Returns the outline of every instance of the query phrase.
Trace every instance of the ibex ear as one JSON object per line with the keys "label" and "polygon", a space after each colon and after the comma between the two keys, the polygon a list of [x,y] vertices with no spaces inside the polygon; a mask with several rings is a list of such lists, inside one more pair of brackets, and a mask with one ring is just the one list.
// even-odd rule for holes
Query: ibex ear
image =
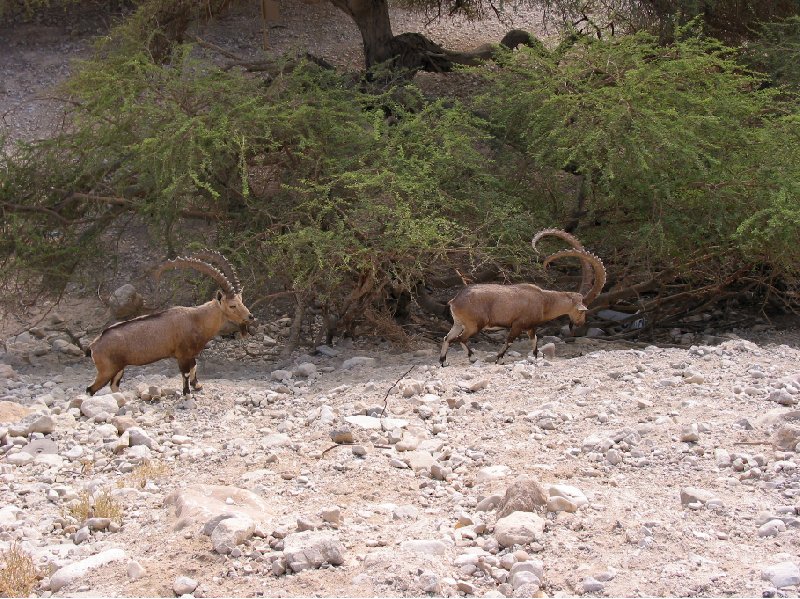
{"label": "ibex ear", "polygon": [[581,305],[578,306],[577,309],[579,312],[587,311],[588,309],[587,307],[581,304]]}
{"label": "ibex ear", "polygon": [[216,296],[216,300],[221,303],[224,296],[222,290],[217,290]]}

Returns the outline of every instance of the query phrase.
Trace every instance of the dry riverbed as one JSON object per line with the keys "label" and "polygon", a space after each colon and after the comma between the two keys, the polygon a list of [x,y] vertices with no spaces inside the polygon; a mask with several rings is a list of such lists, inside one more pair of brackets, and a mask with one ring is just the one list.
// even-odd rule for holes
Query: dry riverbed
{"label": "dry riverbed", "polygon": [[176,396],[181,380],[172,362],[128,370],[120,393],[88,397],[81,391],[93,377],[92,364],[69,341],[82,333],[51,317],[30,334],[7,340],[0,391],[0,550],[14,541],[33,556],[43,576],[36,595],[334,596],[560,596],[590,594],[620,596],[797,596],[800,511],[800,352],[795,345],[757,344],[733,336],[719,345],[667,348],[608,349],[598,341],[556,342],[538,362],[526,356],[527,344],[517,343],[504,365],[484,362],[494,345],[478,343],[480,360],[473,365],[454,347],[448,368],[436,367],[436,346],[401,353],[376,345],[348,344],[298,356],[278,371],[269,361],[246,355],[269,351],[273,339],[264,333],[251,340],[218,340],[204,353],[199,372],[205,388],[189,400]]}

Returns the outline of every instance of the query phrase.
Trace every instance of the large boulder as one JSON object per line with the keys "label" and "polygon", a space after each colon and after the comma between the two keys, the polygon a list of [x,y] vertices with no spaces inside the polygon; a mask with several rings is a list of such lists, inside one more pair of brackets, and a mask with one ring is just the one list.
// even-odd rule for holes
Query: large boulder
{"label": "large boulder", "polygon": [[4,401],[0,401],[0,423],[9,424],[19,422],[34,412],[30,409],[16,402],[2,400]]}
{"label": "large boulder", "polygon": [[545,511],[548,500],[547,494],[541,484],[535,478],[524,476],[515,480],[508,488],[503,499],[498,507],[497,518],[503,518],[514,512],[528,512]]}
{"label": "large boulder", "polygon": [[84,579],[90,571],[112,562],[124,560],[126,558],[126,554],[124,550],[120,548],[112,548],[82,560],[63,567],[56,571],[52,576],[50,580],[50,590],[56,592],[71,582]]}
{"label": "large boulder", "polygon": [[165,504],[174,506],[177,519],[172,528],[177,531],[193,525],[210,536],[218,524],[227,518],[240,518],[252,521],[256,527],[265,524],[273,517],[273,510],[269,503],[254,493],[237,487],[213,485],[194,485],[173,491],[165,500]]}
{"label": "large boulder", "polygon": [[116,289],[109,297],[108,302],[109,308],[113,317],[118,320],[131,318],[139,315],[144,305],[144,300],[132,284],[126,284]]}

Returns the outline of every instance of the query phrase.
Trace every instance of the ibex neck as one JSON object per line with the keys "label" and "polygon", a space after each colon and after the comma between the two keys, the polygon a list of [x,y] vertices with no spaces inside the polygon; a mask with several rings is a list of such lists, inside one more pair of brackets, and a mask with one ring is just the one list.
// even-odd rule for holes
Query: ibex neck
{"label": "ibex neck", "polygon": [[198,317],[197,322],[199,330],[206,339],[208,340],[217,335],[223,326],[226,320],[221,309],[216,301],[211,300],[201,305],[196,307]]}

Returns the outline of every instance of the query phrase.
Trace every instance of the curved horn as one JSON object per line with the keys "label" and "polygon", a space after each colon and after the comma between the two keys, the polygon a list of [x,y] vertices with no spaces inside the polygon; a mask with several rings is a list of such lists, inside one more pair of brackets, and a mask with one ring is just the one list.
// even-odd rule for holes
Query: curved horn
{"label": "curved horn", "polygon": [[225,256],[215,250],[204,250],[193,253],[190,257],[210,263],[218,267],[230,281],[236,294],[241,294],[242,287],[235,269]]}
{"label": "curved horn", "polygon": [[178,257],[172,260],[167,261],[160,266],[154,273],[156,280],[159,280],[162,273],[167,270],[179,268],[190,268],[207,275],[214,279],[220,286],[227,295],[235,295],[234,289],[229,281],[222,272],[213,266],[205,262],[195,258]]}
{"label": "curved horn", "polygon": [[606,271],[601,259],[595,255],[583,249],[570,249],[557,252],[547,257],[542,265],[546,268],[551,261],[564,257],[576,257],[580,259],[584,265],[592,267],[594,281],[592,287],[588,292],[582,293],[584,304],[588,307],[600,293],[606,281]]}
{"label": "curved horn", "polygon": [[565,241],[574,249],[583,250],[584,248],[579,240],[574,236],[560,229],[551,228],[549,229],[545,229],[537,233],[533,238],[531,243],[534,250],[538,252],[536,245],[544,236],[552,236],[557,237]]}
{"label": "curved horn", "polygon": [[[534,236],[531,243],[534,250],[539,253],[536,245],[544,236],[554,236],[568,243],[574,250],[584,250],[582,243],[574,236],[567,232],[559,229],[552,228],[542,230]],[[593,275],[586,262],[582,261],[581,266],[581,281],[579,289],[579,293],[585,296],[592,285]]]}

